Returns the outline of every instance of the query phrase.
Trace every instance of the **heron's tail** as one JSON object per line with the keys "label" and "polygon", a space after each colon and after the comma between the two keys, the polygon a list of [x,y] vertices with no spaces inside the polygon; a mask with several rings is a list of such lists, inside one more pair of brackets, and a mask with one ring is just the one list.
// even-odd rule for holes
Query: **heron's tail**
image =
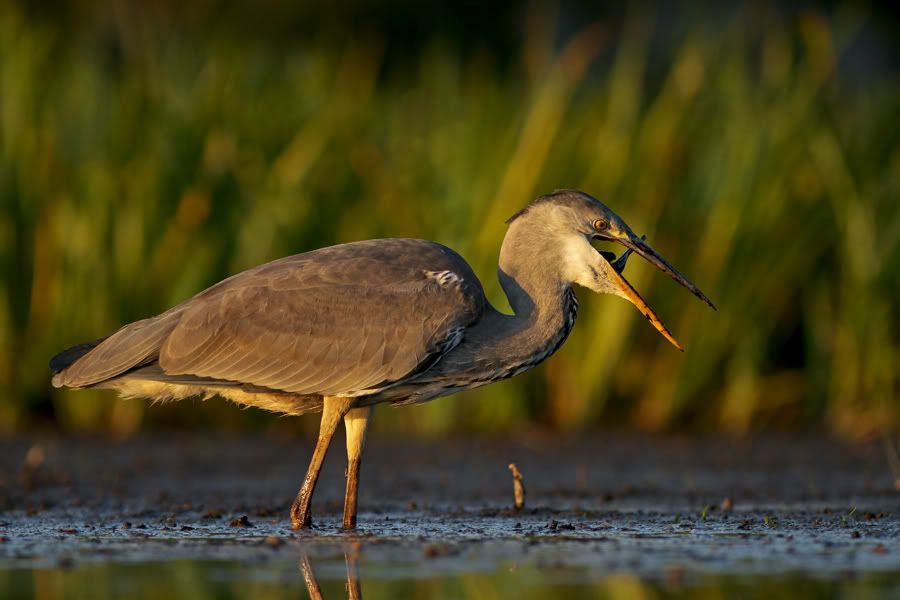
{"label": "heron's tail", "polygon": [[162,315],[128,324],[109,336],[93,341],[74,346],[53,357],[50,362],[50,367],[53,372],[52,383],[54,387],[82,388],[95,386],[117,377],[151,362],[157,358],[161,344],[179,322],[181,310],[177,307]]}
{"label": "heron's tail", "polygon": [[62,351],[50,359],[49,366],[54,375],[64,370],[73,364],[88,352],[106,339],[106,336],[93,341],[78,344]]}

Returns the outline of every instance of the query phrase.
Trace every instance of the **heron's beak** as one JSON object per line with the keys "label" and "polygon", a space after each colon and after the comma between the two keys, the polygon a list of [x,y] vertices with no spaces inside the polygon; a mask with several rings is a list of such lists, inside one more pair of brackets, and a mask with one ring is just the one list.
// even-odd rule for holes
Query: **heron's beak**
{"label": "heron's beak", "polygon": [[657,315],[640,295],[621,274],[624,269],[626,261],[631,252],[637,253],[691,292],[715,310],[715,306],[704,293],[663,258],[647,243],[629,230],[623,237],[616,236],[608,238],[623,245],[628,249],[619,258],[613,261],[606,257],[612,268],[607,271],[608,280],[618,289],[619,294],[629,300],[651,323],[664,337],[678,349],[683,351],[683,347],[678,342]]}
{"label": "heron's beak", "polygon": [[[621,275],[621,271],[624,267],[624,261],[620,262],[617,260],[609,263],[612,268],[607,269],[607,280],[617,289],[616,294],[625,298],[633,304],[650,322],[670,343],[680,350],[684,350],[680,344],[674,337],[659,317],[627,280]],[[623,257],[628,258],[623,253]]]}
{"label": "heron's beak", "polygon": [[715,311],[716,308],[709,298],[695,285],[670,264],[649,245],[645,241],[629,231],[626,238],[615,237],[614,240],[637,253],[681,285],[687,289],[698,298],[703,301]]}

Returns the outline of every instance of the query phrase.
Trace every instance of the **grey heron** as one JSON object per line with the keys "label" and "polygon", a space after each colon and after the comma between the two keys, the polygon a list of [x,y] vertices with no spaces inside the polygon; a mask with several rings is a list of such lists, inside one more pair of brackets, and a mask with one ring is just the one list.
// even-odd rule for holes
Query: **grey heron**
{"label": "grey heron", "polygon": [[[367,429],[375,404],[416,404],[508,378],[540,364],[562,345],[576,321],[577,302],[572,284],[628,299],[675,347],[682,348],[667,328],[621,273],[631,252],[639,254],[713,308],[712,302],[605,205],[580,190],[560,190],[536,199],[510,218],[500,252],[498,277],[514,314],[505,314],[489,304],[478,278],[461,255],[436,242],[412,239],[369,240],[328,247],[276,260],[236,274],[157,316],[127,324],[109,336],[64,350],[50,361],[53,386],[75,388],[113,388],[123,396],[170,400],[218,395],[240,404],[291,415],[322,411],[319,433],[309,468],[290,512],[294,529],[311,526],[311,502],[325,454],[342,419],[345,425],[348,463],[343,528],[356,527],[358,474]],[[592,239],[617,242],[626,248],[619,257],[593,247]]]}

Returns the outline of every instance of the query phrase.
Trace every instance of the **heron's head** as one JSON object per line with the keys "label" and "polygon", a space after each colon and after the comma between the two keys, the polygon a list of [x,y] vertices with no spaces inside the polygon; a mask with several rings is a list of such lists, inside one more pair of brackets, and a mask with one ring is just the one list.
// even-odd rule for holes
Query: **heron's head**
{"label": "heron's head", "polygon": [[[575,283],[597,292],[617,295],[625,298],[635,305],[662,335],[678,348],[682,348],[655,313],[621,273],[629,256],[633,252],[644,258],[714,309],[714,305],[705,294],[661,256],[640,236],[636,235],[622,219],[605,205],[589,195],[575,190],[560,190],[539,198],[507,220],[514,241],[510,245],[509,251],[536,255],[532,260],[556,269],[565,283]],[[611,252],[596,250],[590,240],[602,240],[621,244],[625,249],[618,258]],[[502,253],[507,251],[506,240]]]}

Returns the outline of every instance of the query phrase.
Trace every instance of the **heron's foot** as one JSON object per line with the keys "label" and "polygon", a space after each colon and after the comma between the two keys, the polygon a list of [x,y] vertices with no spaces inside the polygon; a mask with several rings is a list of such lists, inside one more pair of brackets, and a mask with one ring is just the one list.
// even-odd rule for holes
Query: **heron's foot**
{"label": "heron's foot", "polygon": [[308,506],[304,508],[300,498],[298,498],[293,502],[290,513],[292,529],[296,530],[305,529],[310,529],[312,525],[311,520],[311,512]]}

